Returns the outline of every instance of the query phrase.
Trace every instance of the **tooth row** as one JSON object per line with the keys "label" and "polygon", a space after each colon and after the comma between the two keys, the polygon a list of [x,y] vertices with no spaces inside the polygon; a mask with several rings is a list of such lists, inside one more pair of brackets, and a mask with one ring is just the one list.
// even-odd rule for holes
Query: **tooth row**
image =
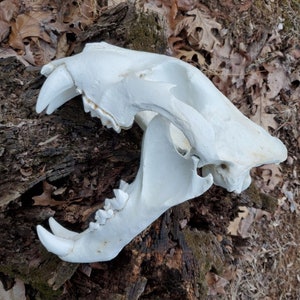
{"label": "tooth row", "polygon": [[96,104],[84,95],[82,96],[83,100],[83,102],[85,113],[90,112],[92,117],[97,117],[101,119],[102,124],[108,128],[112,128],[118,133],[120,133],[121,129],[120,126],[118,126],[111,116],[104,111]]}
{"label": "tooth row", "polygon": [[[127,193],[120,189],[114,189],[113,191],[115,195],[115,198],[109,199],[105,199],[105,202],[104,209],[101,209],[96,212],[95,217],[96,222],[90,222],[89,227],[90,231],[94,231],[99,229],[101,225],[105,225],[107,220],[113,217],[115,213],[114,211],[118,211],[122,210],[125,206],[129,196]],[[122,181],[120,185],[124,186],[129,185],[124,181]]]}
{"label": "tooth row", "polygon": [[114,189],[115,198],[111,199],[106,199],[105,202],[104,209],[107,210],[111,209],[119,211],[123,209],[124,208],[129,196],[128,195],[127,193],[120,189]]}

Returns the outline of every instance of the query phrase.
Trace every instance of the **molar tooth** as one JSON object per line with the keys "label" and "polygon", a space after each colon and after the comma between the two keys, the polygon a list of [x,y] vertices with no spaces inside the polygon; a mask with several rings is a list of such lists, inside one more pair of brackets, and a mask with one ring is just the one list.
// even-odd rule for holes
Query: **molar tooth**
{"label": "molar tooth", "polygon": [[127,193],[120,189],[114,189],[115,198],[110,202],[111,206],[116,210],[121,210],[125,205],[128,198],[129,197]]}
{"label": "molar tooth", "polygon": [[129,184],[125,181],[124,180],[120,180],[119,189],[124,191],[128,188]]}
{"label": "molar tooth", "polygon": [[112,209],[111,203],[111,199],[107,199],[109,198],[105,199],[104,210],[106,210],[106,211],[110,209]]}

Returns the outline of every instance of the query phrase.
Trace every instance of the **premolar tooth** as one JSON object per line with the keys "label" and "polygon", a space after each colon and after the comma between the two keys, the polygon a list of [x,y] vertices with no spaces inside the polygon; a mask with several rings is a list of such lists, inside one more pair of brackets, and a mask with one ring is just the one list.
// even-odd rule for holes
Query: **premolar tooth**
{"label": "premolar tooth", "polygon": [[95,231],[99,229],[100,228],[100,224],[96,222],[90,222],[89,225],[89,230],[91,231]]}
{"label": "premolar tooth", "polygon": [[96,212],[95,218],[100,225],[104,225],[105,224],[107,219],[111,218],[113,215],[114,214],[112,209],[104,210],[101,209]]}
{"label": "premolar tooth", "polygon": [[111,203],[111,199],[105,199],[104,210],[107,210],[112,209]]}

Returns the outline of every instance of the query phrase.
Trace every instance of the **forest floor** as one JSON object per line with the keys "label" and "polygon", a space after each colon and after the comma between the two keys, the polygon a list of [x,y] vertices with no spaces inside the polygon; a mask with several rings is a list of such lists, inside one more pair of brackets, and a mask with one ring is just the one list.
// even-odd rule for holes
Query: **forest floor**
{"label": "forest floor", "polygon": [[[192,64],[204,72],[213,82],[245,115],[277,137],[285,144],[288,150],[288,159],[280,165],[268,165],[256,168],[252,172],[253,183],[248,193],[241,196],[233,213],[228,220],[220,219],[222,212],[222,202],[211,190],[210,194],[213,204],[206,201],[195,209],[200,211],[208,229],[215,233],[219,241],[223,246],[227,257],[222,273],[207,273],[206,280],[209,288],[207,299],[260,299],[264,300],[287,299],[300,299],[300,159],[299,155],[300,141],[300,6],[299,0],[267,1],[263,0],[227,1],[214,0],[210,1],[178,0],[169,1],[159,0],[138,1],[136,8],[146,14],[156,14],[157,29],[162,37],[162,49],[167,48],[167,54],[174,56]],[[82,37],[87,28],[92,28],[98,18],[110,7],[118,4],[123,1],[95,1],[91,0],[65,1],[65,7],[58,9],[57,2],[52,0],[24,1],[9,1],[5,0],[0,2],[0,60],[15,56],[27,68],[38,69],[53,59],[71,55],[79,44],[72,43],[77,35]],[[0,284],[0,299],[11,299],[10,296],[25,293],[25,284],[18,280],[14,282],[14,290],[5,291]],[[140,42],[129,46],[138,50],[153,50],[153,46],[146,43],[145,33],[135,32],[133,27],[131,35],[141,34]],[[92,186],[92,176],[85,181],[86,186]],[[0,102],[0,110],[4,115],[6,107]],[[26,178],[30,170],[23,169],[22,176]],[[63,189],[57,191],[57,195],[65,193]],[[0,157],[4,154],[0,144]],[[68,187],[69,192],[72,188],[76,191],[76,187]],[[139,155],[134,150],[133,157]],[[224,212],[228,209],[224,206]]]}

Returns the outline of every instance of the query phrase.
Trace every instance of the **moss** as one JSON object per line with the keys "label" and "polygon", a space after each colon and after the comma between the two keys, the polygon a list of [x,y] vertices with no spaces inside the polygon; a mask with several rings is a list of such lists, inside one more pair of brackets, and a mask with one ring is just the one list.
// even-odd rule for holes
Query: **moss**
{"label": "moss", "polygon": [[250,201],[252,202],[254,207],[258,208],[262,208],[262,199],[261,199],[259,190],[257,188],[254,183],[251,183],[251,184],[248,189],[244,191],[245,197]]}
{"label": "moss", "polygon": [[37,266],[29,266],[28,261],[24,261],[23,256],[16,254],[14,261],[13,261],[8,264],[0,264],[0,272],[1,272],[13,278],[18,278],[25,282],[23,283],[29,284],[36,290],[36,294],[35,299],[47,299],[51,300],[57,299],[59,295],[61,295],[62,291],[61,287],[65,281],[71,277],[77,268],[78,264],[72,264],[60,261],[57,257],[42,249],[41,252],[41,260],[44,264]]}
{"label": "moss", "polygon": [[159,24],[156,16],[152,13],[134,13],[133,19],[134,17],[135,21],[129,22],[127,27],[126,34],[127,47],[136,50],[159,53],[164,53],[167,46],[163,28]]}
{"label": "moss", "polygon": [[263,209],[270,212],[274,212],[277,206],[277,200],[273,197],[269,195],[260,192],[257,188],[253,182],[245,192],[244,190],[244,196],[254,207]]}
{"label": "moss", "polygon": [[185,239],[189,247],[192,251],[197,261],[198,269],[194,271],[197,275],[197,281],[199,288],[199,292],[200,296],[205,297],[207,294],[207,289],[208,289],[205,278],[206,273],[212,270],[217,274],[221,274],[223,271],[224,260],[223,253],[217,240],[215,236],[210,232],[198,231],[196,230],[192,231],[187,228],[183,230]]}
{"label": "moss", "polygon": [[269,195],[262,193],[260,193],[260,196],[262,204],[262,209],[266,210],[270,212],[275,212],[275,211],[277,208],[278,202],[277,204],[277,199]]}

